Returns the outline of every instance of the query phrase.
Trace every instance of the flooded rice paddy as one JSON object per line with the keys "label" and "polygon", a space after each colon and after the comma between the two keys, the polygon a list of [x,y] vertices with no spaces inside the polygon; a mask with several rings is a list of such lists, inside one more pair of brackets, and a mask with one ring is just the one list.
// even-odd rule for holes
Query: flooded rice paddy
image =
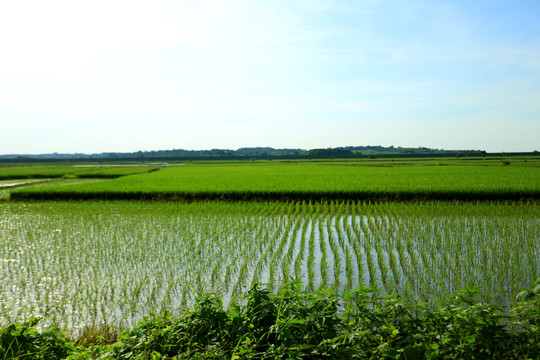
{"label": "flooded rice paddy", "polygon": [[465,287],[480,286],[479,299],[494,302],[502,306],[510,305],[518,291],[531,286],[539,276],[540,205],[521,203],[387,203],[369,204],[352,202],[310,203],[238,203],[198,202],[192,203],[104,202],[8,203],[0,203],[0,324],[37,316],[74,331],[88,325],[107,323],[131,326],[145,316],[167,311],[174,313],[191,304],[200,293],[214,292],[220,295],[226,306],[238,302],[251,285],[262,282],[276,292],[283,281],[300,280],[308,289],[333,288],[340,293],[362,286],[376,286],[384,292],[393,292],[421,301],[434,302]]}

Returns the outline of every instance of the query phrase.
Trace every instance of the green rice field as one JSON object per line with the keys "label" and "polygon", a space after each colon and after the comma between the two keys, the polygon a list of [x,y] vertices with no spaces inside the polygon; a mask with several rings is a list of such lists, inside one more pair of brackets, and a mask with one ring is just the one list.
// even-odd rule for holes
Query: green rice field
{"label": "green rice field", "polygon": [[540,163],[528,161],[506,166],[500,164],[480,165],[476,163],[446,162],[435,163],[431,161],[400,163],[384,162],[301,162],[225,163],[195,163],[167,167],[151,173],[135,174],[93,184],[66,185],[57,182],[42,186],[22,189],[12,192],[11,199],[21,200],[197,200],[201,199],[232,200],[415,200],[525,200],[540,199]]}
{"label": "green rice field", "polygon": [[532,285],[539,276],[540,204],[527,202],[400,202],[367,203],[358,201],[303,202],[89,202],[0,202],[0,323],[4,324],[39,316],[44,324],[53,322],[75,332],[85,327],[104,323],[131,326],[144,317],[168,310],[173,314],[190,305],[198,295],[210,292],[218,293],[227,305],[235,304],[250,286],[260,282],[275,290],[284,281],[299,280],[310,290],[333,288],[340,293],[362,286],[375,286],[386,292],[398,293],[411,299],[433,302],[466,287],[480,286],[479,300],[510,306],[517,292]]}
{"label": "green rice field", "polygon": [[138,165],[113,165],[109,166],[97,165],[88,165],[73,164],[69,165],[44,165],[22,166],[4,166],[0,167],[0,181],[4,180],[21,179],[34,179],[71,178],[114,178],[133,174],[146,173],[158,170],[156,166]]}
{"label": "green rice field", "polygon": [[410,300],[433,303],[464,288],[479,287],[478,300],[509,308],[520,290],[531,287],[540,276],[540,164],[535,157],[506,164],[499,161],[441,159],[397,161],[310,161],[218,162],[129,166],[69,165],[0,167],[0,198],[7,201],[0,202],[0,325],[40,316],[43,326],[51,323],[75,333],[107,323],[129,328],[145,317],[166,312],[177,314],[190,307],[198,296],[216,292],[227,307],[238,304],[247,290],[259,282],[276,292],[284,282],[299,281],[310,291],[332,288],[339,294],[365,286],[377,287],[384,293],[396,293]]}

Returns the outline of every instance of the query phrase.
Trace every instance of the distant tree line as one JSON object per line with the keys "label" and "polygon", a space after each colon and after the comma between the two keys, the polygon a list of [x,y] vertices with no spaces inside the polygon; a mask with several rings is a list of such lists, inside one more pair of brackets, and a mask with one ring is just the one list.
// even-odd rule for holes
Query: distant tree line
{"label": "distant tree line", "polygon": [[0,155],[0,162],[27,162],[67,160],[88,161],[130,160],[168,161],[181,160],[207,160],[220,159],[225,160],[292,159],[319,159],[342,158],[378,158],[401,157],[429,157],[450,156],[461,157],[500,156],[531,155],[537,155],[537,152],[519,153],[504,153],[490,154],[482,150],[445,150],[422,147],[412,148],[408,147],[380,146],[350,146],[331,148],[307,149],[295,148],[286,148],[278,149],[270,147],[246,147],[235,150],[227,149],[193,150],[180,149],[130,152],[105,152],[97,154],[84,154],[80,153],[64,154],[56,153],[33,155],[16,154],[12,155]]}

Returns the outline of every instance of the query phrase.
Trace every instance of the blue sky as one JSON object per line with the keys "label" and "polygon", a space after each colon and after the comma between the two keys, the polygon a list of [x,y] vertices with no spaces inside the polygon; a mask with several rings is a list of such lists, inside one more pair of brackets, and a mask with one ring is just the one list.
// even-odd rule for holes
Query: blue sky
{"label": "blue sky", "polygon": [[451,1],[241,0],[190,1],[96,0],[0,1],[0,154],[66,152],[90,153],[116,151],[230,148],[257,146],[316,148],[355,145],[373,145],[497,151],[540,151],[540,3],[536,1]]}

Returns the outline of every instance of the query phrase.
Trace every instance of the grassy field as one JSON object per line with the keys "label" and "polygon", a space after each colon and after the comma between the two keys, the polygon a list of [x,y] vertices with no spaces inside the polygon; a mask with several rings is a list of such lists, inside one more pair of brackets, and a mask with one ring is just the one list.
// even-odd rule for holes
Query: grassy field
{"label": "grassy field", "polygon": [[196,163],[167,167],[155,172],[121,177],[110,181],[91,184],[64,186],[49,185],[18,190],[12,193],[12,199],[23,200],[62,200],[77,199],[138,200],[211,199],[234,200],[381,200],[523,200],[540,199],[540,166],[532,166],[534,161],[512,163],[508,167],[500,163],[486,162],[483,166],[473,162],[450,160],[436,162],[432,160],[421,162],[352,162],[338,161],[316,162]]}

